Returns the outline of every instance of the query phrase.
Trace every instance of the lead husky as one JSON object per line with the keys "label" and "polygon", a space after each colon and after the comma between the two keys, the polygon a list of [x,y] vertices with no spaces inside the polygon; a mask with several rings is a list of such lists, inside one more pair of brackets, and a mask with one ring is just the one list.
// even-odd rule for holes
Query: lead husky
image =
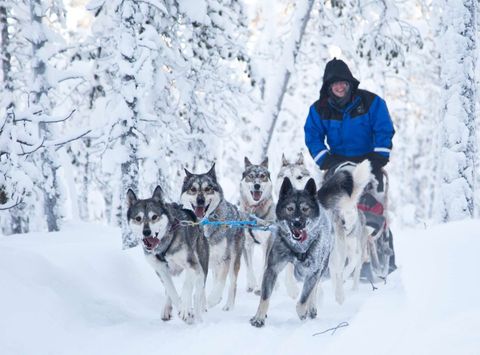
{"label": "lead husky", "polygon": [[358,289],[359,278],[362,265],[366,257],[366,249],[369,231],[366,226],[364,213],[356,207],[364,190],[371,178],[371,169],[370,164],[367,160],[357,165],[350,163],[340,165],[331,176],[327,178],[318,192],[318,197],[322,206],[331,211],[335,233],[335,241],[329,264],[330,274],[334,288],[336,301],[341,305],[345,300],[343,282],[353,273],[353,290]]}
{"label": "lead husky", "polygon": [[287,177],[281,187],[279,200],[276,209],[277,222],[274,237],[270,239],[266,268],[264,272],[261,289],[261,298],[256,315],[250,321],[251,325],[261,328],[264,324],[271,294],[278,275],[288,262],[294,264],[295,278],[304,282],[302,292],[296,308],[298,316],[302,320],[308,317],[315,318],[317,314],[315,292],[318,281],[326,269],[333,239],[332,228],[330,221],[324,210],[319,205],[316,198],[316,186],[314,180],[310,179],[303,190],[295,190]]}
{"label": "lead husky", "polygon": [[[227,301],[222,310],[230,310],[234,308],[238,274],[245,237],[242,229],[211,225],[204,225],[204,233],[210,245],[210,263],[215,279],[213,289],[207,300],[208,307],[212,307],[220,303],[228,274],[230,281]],[[193,210],[197,218],[202,219],[207,217],[211,220],[223,221],[240,219],[239,213],[236,207],[225,200],[222,189],[217,180],[215,172],[215,163],[206,174],[193,174],[185,169],[186,176],[183,183],[181,194],[181,200],[184,207]]]}
{"label": "lead husky", "polygon": [[[130,188],[127,193],[128,210],[127,215],[129,225],[133,233],[143,241],[143,248],[145,256],[165,286],[166,298],[162,319],[166,321],[171,319],[172,305],[179,311],[179,315],[186,323],[193,323],[194,319],[201,320],[201,314],[205,307],[205,283],[208,271],[209,245],[199,226],[184,226],[179,221],[186,221],[195,222],[195,217],[189,211],[182,210],[178,205],[165,203],[162,196],[162,189],[158,185],[150,199],[139,200]],[[179,274],[185,269],[185,279],[181,298],[178,294],[171,277]],[[193,312],[192,311],[192,298],[195,287],[195,292]]]}
{"label": "lead husky", "polygon": [[[244,160],[245,167],[240,184],[240,200],[241,210],[248,214],[252,214],[259,218],[268,222],[274,222],[275,218],[275,206],[272,194],[272,182],[270,178],[270,173],[268,169],[268,157],[259,165],[252,164],[246,156]],[[246,234],[244,259],[247,267],[247,292],[254,292],[259,295],[261,290],[257,287],[256,277],[253,268],[253,264],[254,244],[262,245],[263,255],[262,271],[260,273],[260,280],[262,279],[263,271],[263,266],[265,263],[267,244],[268,239],[271,235],[271,231],[264,231],[247,229]]]}
{"label": "lead husky", "polygon": [[[280,188],[285,178],[289,178],[294,188],[299,189],[303,189],[307,182],[312,177],[309,171],[305,165],[303,153],[299,152],[295,162],[290,162],[282,152],[282,164],[277,177],[276,191],[278,197]],[[293,265],[289,264],[286,268],[285,273],[285,282],[287,293],[293,299],[298,298],[299,288],[293,276]]]}

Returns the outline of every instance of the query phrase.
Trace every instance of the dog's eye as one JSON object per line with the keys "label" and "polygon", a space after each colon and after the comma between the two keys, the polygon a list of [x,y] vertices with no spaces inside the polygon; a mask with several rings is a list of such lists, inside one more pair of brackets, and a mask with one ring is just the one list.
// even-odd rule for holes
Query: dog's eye
{"label": "dog's eye", "polygon": [[152,221],[153,221],[157,220],[158,216],[156,215],[154,215],[151,217]]}
{"label": "dog's eye", "polygon": [[264,180],[266,177],[266,175],[264,174],[260,174],[259,178],[260,176],[260,179]]}
{"label": "dog's eye", "polygon": [[194,187],[191,187],[190,190],[191,193],[196,193],[197,191],[198,190]]}
{"label": "dog's eye", "polygon": [[294,211],[294,207],[290,206],[289,205],[286,209],[288,213],[293,213]]}
{"label": "dog's eye", "polygon": [[138,222],[141,222],[142,218],[141,216],[138,216],[134,219]]}
{"label": "dog's eye", "polygon": [[311,208],[304,206],[306,207],[302,207],[302,212],[304,213],[308,213],[310,209]]}
{"label": "dog's eye", "polygon": [[208,186],[203,190],[207,193],[209,193],[212,189],[212,188]]}
{"label": "dog's eye", "polygon": [[302,178],[302,176],[297,176],[297,180],[301,180]]}

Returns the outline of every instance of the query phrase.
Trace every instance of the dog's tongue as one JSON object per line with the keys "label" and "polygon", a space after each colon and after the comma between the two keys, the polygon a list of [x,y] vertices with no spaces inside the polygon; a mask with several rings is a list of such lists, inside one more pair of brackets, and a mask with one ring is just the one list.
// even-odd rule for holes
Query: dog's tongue
{"label": "dog's tongue", "polygon": [[252,194],[253,198],[255,201],[259,201],[262,195],[262,192],[260,191],[254,191]]}
{"label": "dog's tongue", "polygon": [[304,242],[307,238],[307,233],[305,229],[295,229],[294,228],[293,233],[295,236],[295,238],[301,242]]}
{"label": "dog's tongue", "polygon": [[194,212],[196,216],[196,217],[201,218],[203,218],[205,214],[205,207],[203,207],[197,206],[196,208],[195,206],[195,210]]}
{"label": "dog's tongue", "polygon": [[150,236],[151,237],[147,237],[143,238],[143,242],[145,246],[148,250],[152,250],[153,249],[158,245],[160,241],[158,238]]}

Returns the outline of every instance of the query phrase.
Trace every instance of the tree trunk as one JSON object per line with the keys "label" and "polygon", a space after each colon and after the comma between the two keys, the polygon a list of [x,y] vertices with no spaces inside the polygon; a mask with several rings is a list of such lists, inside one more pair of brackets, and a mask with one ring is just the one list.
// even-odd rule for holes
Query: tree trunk
{"label": "tree trunk", "polygon": [[[291,76],[291,71],[293,68],[284,67],[283,79],[280,90],[274,107],[272,107],[270,112],[267,113],[271,115],[271,123],[267,133],[266,142],[262,151],[262,159],[267,157],[272,138],[279,115],[281,111],[283,101]],[[303,12],[297,14],[297,18],[300,18],[300,27],[297,31],[294,27],[291,39],[292,45],[292,49],[293,65],[299,52],[302,41],[310,16],[311,11],[315,2],[314,0],[307,0],[308,2],[305,7],[295,10]]]}
{"label": "tree trunk", "polygon": [[[47,41],[43,28],[42,19],[44,15],[41,2],[40,0],[33,0],[30,4],[30,10],[33,27],[36,32],[35,40],[32,40],[32,55],[34,82],[32,89],[33,93],[33,104],[38,106],[42,110],[44,114],[50,114],[50,103],[48,97],[49,84],[46,75],[46,68],[47,64],[43,59],[39,52],[43,49]],[[58,159],[54,148],[44,148],[40,155],[41,170],[44,181],[42,181],[42,187],[44,195],[44,212],[46,216],[48,231],[58,231],[61,215],[59,205],[60,196],[57,173],[58,167],[57,163]],[[44,122],[40,126],[40,135],[48,139],[51,135],[49,129]]]}

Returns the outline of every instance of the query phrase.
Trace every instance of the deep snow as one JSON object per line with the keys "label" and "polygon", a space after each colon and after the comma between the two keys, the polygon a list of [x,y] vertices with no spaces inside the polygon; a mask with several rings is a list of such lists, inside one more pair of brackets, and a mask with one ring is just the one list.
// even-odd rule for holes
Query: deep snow
{"label": "deep snow", "polygon": [[[256,312],[258,297],[245,292],[245,269],[241,268],[236,307],[232,312],[223,312],[220,305],[205,314],[203,323],[188,326],[177,318],[165,323],[160,319],[164,296],[163,287],[146,261],[140,248],[121,251],[120,230],[95,224],[67,225],[60,233],[36,233],[0,237],[0,355],[87,354],[263,354],[416,354],[480,354],[480,220],[474,220],[432,227],[426,230],[407,230],[394,232],[399,269],[391,275],[386,284],[378,284],[378,290],[373,292],[369,284],[361,284],[359,292],[353,293],[348,282],[346,303],[341,307],[335,303],[329,280],[323,283],[324,296],[316,320],[301,322],[296,315],[294,301],[287,297],[281,277],[280,287],[273,295],[266,325],[263,329],[252,328],[247,320]],[[311,335],[337,325],[346,320],[350,326],[336,330],[336,334]]]}

